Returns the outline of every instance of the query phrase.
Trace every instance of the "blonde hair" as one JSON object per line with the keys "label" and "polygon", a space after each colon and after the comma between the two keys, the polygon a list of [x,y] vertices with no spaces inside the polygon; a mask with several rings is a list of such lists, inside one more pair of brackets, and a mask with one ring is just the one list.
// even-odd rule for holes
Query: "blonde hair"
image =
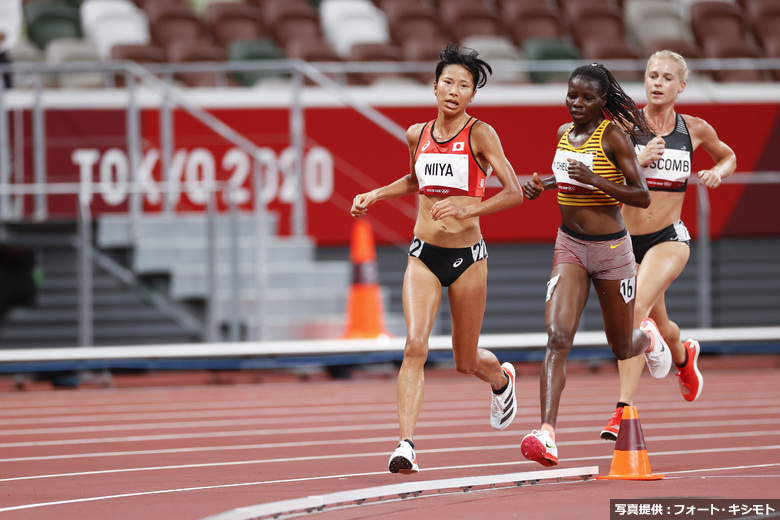
{"label": "blonde hair", "polygon": [[650,56],[647,62],[646,75],[650,65],[653,60],[662,59],[668,59],[673,61],[677,66],[681,83],[687,82],[689,71],[686,61],[683,56],[671,50],[659,50]]}

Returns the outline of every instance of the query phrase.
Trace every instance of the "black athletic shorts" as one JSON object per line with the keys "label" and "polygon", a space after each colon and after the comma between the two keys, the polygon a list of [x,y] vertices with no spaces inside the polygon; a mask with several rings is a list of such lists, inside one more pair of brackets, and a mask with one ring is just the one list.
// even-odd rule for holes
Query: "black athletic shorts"
{"label": "black athletic shorts", "polygon": [[691,237],[686,227],[683,222],[680,220],[673,224],[656,232],[643,235],[631,235],[631,240],[637,265],[641,263],[645,255],[649,249],[658,244],[669,241],[675,241],[682,242],[690,246],[691,242]]}
{"label": "black athletic shorts", "polygon": [[447,287],[454,283],[467,268],[477,261],[487,259],[488,255],[485,244],[482,237],[478,243],[470,247],[458,248],[444,248],[427,243],[415,236],[409,248],[409,255],[419,258],[440,281],[442,286]]}

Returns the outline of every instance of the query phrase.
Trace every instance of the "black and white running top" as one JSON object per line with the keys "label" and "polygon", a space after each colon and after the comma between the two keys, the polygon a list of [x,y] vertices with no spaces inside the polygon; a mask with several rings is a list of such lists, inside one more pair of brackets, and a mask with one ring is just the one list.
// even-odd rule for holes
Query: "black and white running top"
{"label": "black and white running top", "polygon": [[[658,160],[643,168],[649,190],[660,191],[684,192],[687,186],[687,182],[692,170],[691,162],[693,150],[692,142],[687,127],[683,118],[680,114],[676,114],[676,123],[674,131],[666,136],[661,136],[666,144],[663,156]],[[649,137],[641,134],[638,129],[634,129],[638,143],[635,148],[637,155],[641,152],[649,141],[656,136]]]}

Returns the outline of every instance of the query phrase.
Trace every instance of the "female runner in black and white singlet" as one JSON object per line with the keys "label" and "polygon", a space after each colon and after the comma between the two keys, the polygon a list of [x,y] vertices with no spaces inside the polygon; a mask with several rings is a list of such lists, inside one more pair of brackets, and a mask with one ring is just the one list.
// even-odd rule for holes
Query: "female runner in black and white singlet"
{"label": "female runner in black and white singlet", "polygon": [[[695,175],[699,183],[714,189],[737,168],[735,152],[720,139],[712,126],[700,118],[675,112],[675,102],[686,86],[688,71],[684,58],[675,52],[663,50],[651,55],[647,64],[644,83],[648,104],[642,111],[654,135],[649,139],[641,140],[636,149],[651,195],[651,205],[647,208],[624,206],[622,210],[624,222],[631,235],[638,268],[635,322],[647,314],[655,321],[672,354],[682,395],[688,401],[695,401],[703,389],[703,379],[697,365],[700,349],[698,342],[692,339],[681,342],[679,326],[668,317],[665,301],[665,292],[682,271],[690,255],[690,236],[681,218],[686,186],[690,177]],[[601,433],[602,438],[616,441],[624,405],[632,405],[644,363],[640,357],[618,362],[620,378],[620,395],[615,413]],[[715,162],[712,168],[695,172],[692,166],[692,153],[701,146]]]}

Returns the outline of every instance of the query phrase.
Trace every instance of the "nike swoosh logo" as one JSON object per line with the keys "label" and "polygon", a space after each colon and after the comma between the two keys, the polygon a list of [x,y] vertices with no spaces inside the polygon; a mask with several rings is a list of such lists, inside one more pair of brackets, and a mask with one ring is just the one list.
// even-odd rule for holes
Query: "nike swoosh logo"
{"label": "nike swoosh logo", "polygon": [[621,242],[617,244],[612,244],[610,245],[610,249],[614,249],[618,247],[624,243],[625,242]]}

